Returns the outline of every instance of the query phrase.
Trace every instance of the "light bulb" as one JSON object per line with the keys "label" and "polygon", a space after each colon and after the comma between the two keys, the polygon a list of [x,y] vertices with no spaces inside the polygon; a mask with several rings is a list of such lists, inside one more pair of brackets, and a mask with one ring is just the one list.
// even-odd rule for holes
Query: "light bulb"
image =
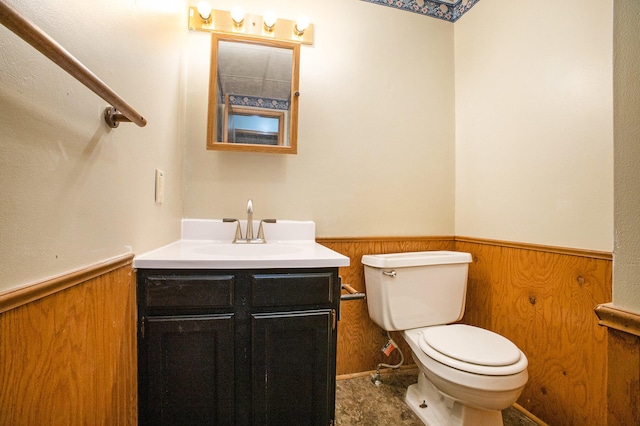
{"label": "light bulb", "polygon": [[266,30],[269,31],[273,30],[274,25],[275,26],[277,18],[276,13],[270,10],[264,13],[263,19],[264,25]]}
{"label": "light bulb", "polygon": [[197,9],[199,14],[202,19],[206,22],[210,19],[211,15],[211,7],[209,3],[205,1],[202,1],[197,4]]}
{"label": "light bulb", "polygon": [[241,26],[243,23],[245,17],[245,13],[242,7],[238,6],[236,6],[231,9],[231,15],[232,19],[237,26]]}
{"label": "light bulb", "polygon": [[309,24],[309,19],[305,16],[300,16],[296,21],[295,27],[295,31],[296,35],[302,35],[307,28]]}

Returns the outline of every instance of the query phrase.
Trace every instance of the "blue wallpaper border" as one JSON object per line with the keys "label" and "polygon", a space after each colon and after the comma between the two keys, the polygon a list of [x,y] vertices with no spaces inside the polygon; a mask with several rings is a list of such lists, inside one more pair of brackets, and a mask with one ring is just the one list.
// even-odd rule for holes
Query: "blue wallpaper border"
{"label": "blue wallpaper border", "polygon": [[451,0],[447,1],[435,0],[361,0],[367,2],[382,5],[423,15],[451,22],[457,21],[460,17],[481,0]]}
{"label": "blue wallpaper border", "polygon": [[229,101],[232,105],[237,106],[243,106],[258,107],[267,109],[282,110],[289,110],[289,102],[286,100],[275,99],[260,97],[256,97],[244,95],[229,95]]}

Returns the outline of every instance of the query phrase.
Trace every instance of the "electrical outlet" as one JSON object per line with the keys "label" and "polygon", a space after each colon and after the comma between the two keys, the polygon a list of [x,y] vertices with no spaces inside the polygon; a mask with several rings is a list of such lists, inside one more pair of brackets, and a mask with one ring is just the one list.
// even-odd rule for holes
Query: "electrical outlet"
{"label": "electrical outlet", "polygon": [[159,169],[155,169],[155,202],[158,204],[162,204],[164,199],[164,171]]}

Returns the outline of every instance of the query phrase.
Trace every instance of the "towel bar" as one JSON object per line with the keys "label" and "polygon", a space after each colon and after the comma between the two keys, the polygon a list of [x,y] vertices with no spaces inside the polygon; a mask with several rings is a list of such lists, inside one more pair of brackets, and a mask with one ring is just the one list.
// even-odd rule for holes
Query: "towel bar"
{"label": "towel bar", "polygon": [[143,128],[147,123],[145,119],[84,65],[64,48],[37,26],[28,20],[5,2],[0,0],[0,21],[3,25],[36,49],[112,106],[107,108],[104,112],[104,118],[108,125],[113,128],[118,127],[119,122],[132,122]]}

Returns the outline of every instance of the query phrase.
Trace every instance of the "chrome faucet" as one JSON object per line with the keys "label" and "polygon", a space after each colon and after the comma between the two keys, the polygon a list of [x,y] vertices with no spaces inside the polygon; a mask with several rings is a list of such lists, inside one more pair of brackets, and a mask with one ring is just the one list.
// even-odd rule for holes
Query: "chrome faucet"
{"label": "chrome faucet", "polygon": [[233,222],[237,223],[235,235],[233,243],[267,243],[264,234],[263,223],[277,223],[276,219],[264,219],[260,221],[257,237],[254,237],[253,222],[253,204],[251,199],[249,199],[247,205],[247,222],[245,236],[243,239],[239,220],[234,218],[224,218],[223,221],[228,223]]}
{"label": "chrome faucet", "polygon": [[245,235],[247,241],[250,241],[254,239],[253,224],[253,206],[252,201],[253,200],[249,199],[247,205],[247,223]]}

